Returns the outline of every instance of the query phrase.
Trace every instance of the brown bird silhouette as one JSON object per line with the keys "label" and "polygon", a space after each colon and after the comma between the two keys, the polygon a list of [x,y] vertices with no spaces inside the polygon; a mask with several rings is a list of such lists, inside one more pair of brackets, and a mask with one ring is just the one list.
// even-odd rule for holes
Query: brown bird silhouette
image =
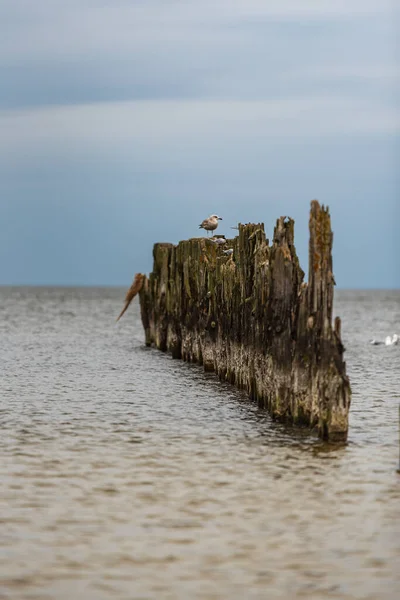
{"label": "brown bird silhouette", "polygon": [[123,309],[118,317],[116,321],[118,322],[119,320],[124,314],[128,308],[131,302],[141,289],[143,284],[145,275],[141,273],[136,273],[133,282],[126,295],[125,300],[125,304]]}

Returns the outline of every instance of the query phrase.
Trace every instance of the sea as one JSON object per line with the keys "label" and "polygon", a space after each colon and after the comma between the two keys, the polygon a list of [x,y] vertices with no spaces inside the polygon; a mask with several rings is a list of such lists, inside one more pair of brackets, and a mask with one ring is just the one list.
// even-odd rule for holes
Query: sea
{"label": "sea", "polygon": [[353,392],[348,445],[326,445],[306,430],[277,424],[243,393],[197,366],[178,361],[156,350],[145,347],[137,299],[116,325],[116,319],[123,305],[125,290],[117,288],[91,288],[1,287],[0,292],[0,599],[23,600],[223,600],[328,599],[397,600],[400,596],[400,492],[399,453],[400,346],[370,345],[370,339],[384,340],[387,335],[400,334],[400,291],[335,291],[335,315],[341,315],[345,358]]}

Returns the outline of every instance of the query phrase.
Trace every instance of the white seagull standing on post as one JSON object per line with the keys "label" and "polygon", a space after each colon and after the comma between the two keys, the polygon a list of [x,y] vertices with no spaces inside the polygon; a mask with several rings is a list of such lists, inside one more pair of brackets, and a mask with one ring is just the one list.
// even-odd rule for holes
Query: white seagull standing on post
{"label": "white seagull standing on post", "polygon": [[199,227],[205,229],[207,232],[207,236],[209,231],[215,231],[218,226],[218,221],[223,219],[217,215],[214,214],[209,217],[208,218],[203,220]]}

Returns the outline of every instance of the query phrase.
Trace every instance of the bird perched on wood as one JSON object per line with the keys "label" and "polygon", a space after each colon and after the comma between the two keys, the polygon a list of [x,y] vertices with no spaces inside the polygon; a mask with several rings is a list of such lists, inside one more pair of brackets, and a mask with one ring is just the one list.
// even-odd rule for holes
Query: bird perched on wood
{"label": "bird perched on wood", "polygon": [[224,250],[223,252],[224,254],[229,256],[233,254],[233,250],[232,248],[230,249]]}
{"label": "bird perched on wood", "polygon": [[217,215],[214,214],[209,217],[208,218],[203,220],[199,227],[205,229],[207,232],[207,236],[209,231],[215,231],[218,226],[218,221],[223,219]]}
{"label": "bird perched on wood", "polygon": [[145,274],[137,273],[134,278],[133,282],[126,295],[125,300],[125,304],[123,309],[117,319],[117,322],[121,318],[126,311],[134,297],[138,294],[142,287],[144,280]]}
{"label": "bird perched on wood", "polygon": [[223,237],[214,237],[210,240],[219,246],[225,245],[227,242],[227,240]]}

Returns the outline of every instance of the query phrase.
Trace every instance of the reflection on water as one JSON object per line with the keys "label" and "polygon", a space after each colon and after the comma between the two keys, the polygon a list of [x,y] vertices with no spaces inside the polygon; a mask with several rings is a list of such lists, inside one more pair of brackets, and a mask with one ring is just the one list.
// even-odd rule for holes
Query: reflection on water
{"label": "reflection on water", "polygon": [[115,325],[125,291],[97,289],[4,289],[0,290],[0,373],[1,377],[0,498],[0,598],[109,599],[215,599],[335,598],[396,599],[400,589],[400,479],[396,471],[398,456],[397,410],[400,399],[400,347],[369,346],[368,339],[400,332],[400,293],[338,292],[336,310],[342,316],[346,358],[353,389],[349,444],[344,447],[327,446],[305,432],[274,423],[239,391],[194,367],[144,347],[137,306]]}

